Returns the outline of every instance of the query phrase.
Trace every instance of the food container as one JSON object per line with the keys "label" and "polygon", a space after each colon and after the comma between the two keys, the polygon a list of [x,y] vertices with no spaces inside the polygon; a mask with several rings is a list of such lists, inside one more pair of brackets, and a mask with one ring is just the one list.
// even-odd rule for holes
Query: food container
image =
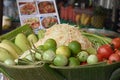
{"label": "food container", "polygon": [[[74,67],[59,67],[51,65],[49,65],[49,64],[42,61],[35,63],[31,65],[24,65],[10,66],[3,64],[5,63],[0,62],[0,71],[11,80],[119,80],[120,78],[120,62],[115,63],[111,64],[107,64],[106,62],[102,62],[92,65],[85,65]],[[6,38],[10,40],[14,40],[14,39],[17,34],[17,33],[24,32],[25,34],[29,34],[33,32],[31,28],[27,25],[26,25],[19,27],[16,29],[12,31],[1,36],[0,35],[0,40],[2,40]]]}
{"label": "food container", "polygon": [[[54,72],[54,69],[50,68],[47,63],[45,63],[41,61],[41,62],[36,63],[32,65],[30,65],[24,66],[26,65],[20,66],[10,66],[3,64],[5,63],[0,62],[0,72],[1,72],[11,80],[64,80],[62,79],[64,78],[59,75],[58,74],[55,70]],[[29,25],[26,25],[19,27],[16,29],[12,31],[1,36],[0,37],[0,41],[4,39],[8,39],[9,40],[14,41],[15,36],[19,33],[22,32],[27,35],[31,33],[33,33],[33,31],[30,27]]]}
{"label": "food container", "polygon": [[100,35],[101,35],[112,38],[119,37],[120,37],[119,33],[117,33],[117,32],[105,29],[101,29],[91,28],[82,28],[83,31],[95,34]]}
{"label": "food container", "polygon": [[[108,65],[105,63],[100,63],[96,65],[90,65],[92,66],[88,65],[75,67],[71,68],[73,67],[66,67],[68,68],[64,67],[61,67],[51,66],[52,68],[57,70],[57,71],[61,73],[62,76],[63,74],[63,78],[64,76],[66,80],[116,80],[120,79],[120,75],[119,72],[120,74],[119,66],[120,68],[120,63],[116,63],[114,64]],[[119,78],[118,76],[119,74]]]}

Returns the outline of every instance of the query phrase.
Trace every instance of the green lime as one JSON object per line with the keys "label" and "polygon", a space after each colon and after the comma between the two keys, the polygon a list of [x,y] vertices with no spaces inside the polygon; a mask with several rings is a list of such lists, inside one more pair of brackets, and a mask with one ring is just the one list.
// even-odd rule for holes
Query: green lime
{"label": "green lime", "polygon": [[94,64],[98,63],[98,57],[96,55],[92,54],[88,56],[87,61],[88,64]]}
{"label": "green lime", "polygon": [[43,60],[48,61],[52,61],[55,57],[55,52],[51,50],[46,50],[43,54]]}
{"label": "green lime", "polygon": [[87,48],[86,51],[90,54],[97,54],[97,50],[95,48],[91,47]]}
{"label": "green lime", "polygon": [[68,64],[68,58],[66,56],[59,54],[57,54],[53,61],[53,64],[57,66],[64,66]]}
{"label": "green lime", "polygon": [[4,62],[5,64],[10,65],[15,65],[15,64],[14,60],[10,59],[6,59]]}
{"label": "green lime", "polygon": [[57,47],[57,44],[55,40],[50,38],[51,39],[48,39],[45,41],[44,46],[45,50],[47,50],[54,47],[54,48]]}
{"label": "green lime", "polygon": [[86,51],[82,51],[78,53],[77,56],[80,62],[84,62],[88,60],[87,59],[89,55]]}
{"label": "green lime", "polygon": [[42,55],[40,53],[36,52],[35,55],[35,59],[39,61],[42,60]]}
{"label": "green lime", "polygon": [[78,59],[74,57],[70,57],[69,60],[69,66],[73,67],[76,66],[80,65],[80,63]]}
{"label": "green lime", "polygon": [[71,51],[68,46],[63,45],[59,47],[56,49],[56,54],[61,54],[67,57],[70,57],[71,55]]}
{"label": "green lime", "polygon": [[77,55],[81,50],[81,44],[77,41],[73,41],[69,43],[68,46],[71,50],[73,54],[73,55]]}
{"label": "green lime", "polygon": [[45,51],[44,45],[40,45],[36,48],[41,51]]}
{"label": "green lime", "polygon": [[52,47],[47,50],[51,50],[55,52],[56,52],[57,47],[56,49],[56,47]]}
{"label": "green lime", "polygon": [[41,39],[44,37],[46,31],[44,29],[40,29],[38,32],[38,38]]}

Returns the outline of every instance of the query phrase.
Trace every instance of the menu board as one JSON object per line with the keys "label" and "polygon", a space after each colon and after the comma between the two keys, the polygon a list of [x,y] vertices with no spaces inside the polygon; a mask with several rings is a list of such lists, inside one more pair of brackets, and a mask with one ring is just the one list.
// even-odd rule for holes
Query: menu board
{"label": "menu board", "polygon": [[58,23],[59,24],[60,22],[57,9],[55,0],[17,0],[17,2],[19,14],[21,25],[28,24],[29,24],[31,28],[35,30],[40,29],[46,29],[52,26],[53,25]]}

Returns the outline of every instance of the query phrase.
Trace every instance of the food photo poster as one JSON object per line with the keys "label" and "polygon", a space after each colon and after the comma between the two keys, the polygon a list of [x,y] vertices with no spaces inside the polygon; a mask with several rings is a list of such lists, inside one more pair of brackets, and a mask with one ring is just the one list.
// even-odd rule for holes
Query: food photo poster
{"label": "food photo poster", "polygon": [[29,24],[30,26],[33,30],[46,29],[50,27],[55,24],[59,24],[60,22],[59,16],[58,13],[56,4],[55,0],[17,0],[17,4],[19,13],[20,21],[21,25]]}

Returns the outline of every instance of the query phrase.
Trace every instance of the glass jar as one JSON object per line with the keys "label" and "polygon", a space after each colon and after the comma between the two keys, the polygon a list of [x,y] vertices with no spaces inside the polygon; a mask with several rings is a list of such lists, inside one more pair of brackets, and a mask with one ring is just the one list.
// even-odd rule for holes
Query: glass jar
{"label": "glass jar", "polygon": [[3,15],[10,17],[12,20],[19,20],[19,18],[17,6],[16,0],[4,0],[3,3]]}

